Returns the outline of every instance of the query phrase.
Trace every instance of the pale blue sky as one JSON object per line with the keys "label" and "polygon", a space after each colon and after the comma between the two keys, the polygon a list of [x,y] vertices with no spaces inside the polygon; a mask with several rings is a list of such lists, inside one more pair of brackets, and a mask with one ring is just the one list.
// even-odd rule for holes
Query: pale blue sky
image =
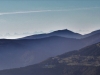
{"label": "pale blue sky", "polygon": [[13,38],[20,37],[33,34],[40,33],[46,33],[57,30],[66,29],[73,30],[71,31],[77,32],[83,34],[89,33],[89,32],[100,29],[100,1],[98,0],[83,0],[85,1],[79,0],[0,0],[0,35],[1,38]]}

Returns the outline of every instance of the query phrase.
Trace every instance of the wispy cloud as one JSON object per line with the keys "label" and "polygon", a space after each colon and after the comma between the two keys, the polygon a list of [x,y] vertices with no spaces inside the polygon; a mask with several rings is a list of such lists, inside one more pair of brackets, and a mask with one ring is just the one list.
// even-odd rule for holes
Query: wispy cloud
{"label": "wispy cloud", "polygon": [[25,11],[13,12],[8,12],[0,13],[0,15],[7,15],[20,14],[24,14],[31,13],[35,13],[48,12],[58,12],[62,11],[60,12],[65,11],[70,11],[83,10],[87,10],[96,9],[100,8],[100,7],[92,7],[90,8],[80,8],[70,9],[58,10],[44,10],[32,11]]}

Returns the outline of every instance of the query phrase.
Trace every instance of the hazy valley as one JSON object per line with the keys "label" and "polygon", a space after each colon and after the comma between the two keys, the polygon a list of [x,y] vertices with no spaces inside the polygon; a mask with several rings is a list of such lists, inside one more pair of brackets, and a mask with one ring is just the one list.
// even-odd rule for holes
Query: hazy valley
{"label": "hazy valley", "polygon": [[[100,42],[99,35],[100,31],[95,31],[96,33],[93,32],[89,34],[85,35],[81,35],[77,33],[75,33],[69,30],[65,29],[66,30],[60,30],[50,33],[44,35],[44,34],[37,35],[33,35],[26,37],[18,39],[12,39],[14,40],[8,39],[0,39],[0,62],[1,60],[0,64],[1,64],[0,68],[1,70],[6,69],[17,68],[26,66],[36,64],[45,60],[50,57],[53,57],[64,53],[67,52],[75,50],[78,50],[84,47]],[[86,59],[87,61],[88,57],[84,56],[75,55],[75,56],[73,54],[73,56],[66,59],[66,58],[61,60],[61,61],[58,62],[63,62],[63,60],[66,60],[64,59],[68,60],[67,62],[68,62],[70,61],[68,59],[76,59],[75,60],[77,59],[81,61],[82,59],[80,58]],[[75,62],[76,65],[77,64],[82,64],[85,62],[81,63],[77,63],[78,61]],[[73,64],[74,61],[71,62],[68,64]],[[86,54],[89,52],[82,51],[85,52]],[[93,57],[89,55],[91,57],[89,58],[93,58],[95,57]],[[93,49],[92,46],[90,50]],[[95,62],[92,63],[96,63],[96,61],[94,60]],[[96,58],[98,60],[99,57]],[[88,66],[88,62],[85,63],[85,64],[87,63]],[[76,58],[72,58],[74,57],[76,57]],[[89,35],[91,36],[86,36]]]}

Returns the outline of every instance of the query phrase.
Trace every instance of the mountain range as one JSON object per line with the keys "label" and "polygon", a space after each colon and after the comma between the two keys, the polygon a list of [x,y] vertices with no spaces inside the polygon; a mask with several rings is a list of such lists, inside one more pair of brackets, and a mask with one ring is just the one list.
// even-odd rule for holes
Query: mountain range
{"label": "mountain range", "polygon": [[79,39],[77,38],[82,38],[82,35],[78,33],[76,33],[67,29],[63,29],[65,30],[58,30],[47,34],[45,33],[46,34],[41,34],[33,35],[21,38],[22,39],[38,39],[52,36],[57,36],[69,38],[74,38]]}
{"label": "mountain range", "polygon": [[[86,35],[81,35],[77,33],[75,33],[66,29],[65,30],[61,30],[55,31],[51,33],[46,34],[34,35],[28,36],[23,38],[17,39],[0,39],[0,62],[1,60],[0,65],[1,63],[0,68],[0,70],[14,68],[22,67],[34,64],[36,64],[50,57],[53,57],[64,53],[67,52],[75,50],[78,50],[82,48],[95,43],[100,42],[99,38],[100,36],[99,30],[96,32],[99,32],[94,34],[94,32],[90,33],[91,35],[86,37]],[[42,35],[44,36],[41,36]]]}
{"label": "mountain range", "polygon": [[13,69],[5,70],[0,71],[0,75],[100,75],[100,71],[99,73],[100,69],[100,43],[96,43],[96,44],[91,45],[83,48],[79,50],[76,50],[65,53],[64,54],[53,57],[51,57],[46,60],[34,65],[26,66],[28,67],[17,68]]}
{"label": "mountain range", "polygon": [[[75,49],[79,49],[84,46],[84,45],[85,44],[80,41],[76,39],[68,38],[61,37],[55,36],[51,36],[51,37],[39,39],[29,39],[13,40],[0,40],[1,41],[0,46],[0,61],[3,61],[1,62],[0,62],[1,66],[0,69],[14,68],[17,67],[25,66],[37,63],[46,59],[52,56],[56,56],[56,55],[64,53],[68,51],[74,50]],[[7,62],[6,62],[7,60],[11,60]]]}

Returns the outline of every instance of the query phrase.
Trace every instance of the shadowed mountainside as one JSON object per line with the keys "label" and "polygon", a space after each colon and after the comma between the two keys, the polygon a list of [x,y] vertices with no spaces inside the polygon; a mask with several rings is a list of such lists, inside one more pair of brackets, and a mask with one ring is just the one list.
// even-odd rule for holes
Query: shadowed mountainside
{"label": "shadowed mountainside", "polygon": [[70,51],[75,49],[79,49],[83,47],[85,45],[82,42],[76,39],[68,38],[61,37],[55,36],[51,36],[51,37],[39,39],[27,39],[11,40],[1,39],[0,42],[0,62],[1,60],[0,65],[1,63],[0,69],[4,69],[11,68],[19,67],[33,64],[38,63],[52,56],[57,56],[55,55],[61,54],[65,52]]}
{"label": "shadowed mountainside", "polygon": [[[53,36],[37,39],[16,39],[14,40],[0,39],[0,62],[1,60],[0,65],[1,63],[0,68],[1,69],[7,69],[12,68],[21,67],[29,65],[38,63],[50,57],[65,53],[66,52],[74,50],[77,50],[81,48],[95,43],[100,42],[99,37],[99,33],[85,38],[80,39],[70,38],[69,38],[58,36]],[[60,34],[64,32],[61,30],[54,33],[58,34],[56,33]],[[65,29],[64,31],[66,31]],[[64,34],[66,34],[65,32]],[[61,33],[58,33],[59,32]]]}
{"label": "shadowed mountainside", "polygon": [[100,69],[100,43],[95,44],[90,46],[88,46],[79,50],[72,51],[65,53],[61,55],[55,56],[57,57],[52,57],[38,64],[32,65],[26,67],[13,69],[0,71],[0,75],[100,75],[100,71],[99,73]]}
{"label": "shadowed mountainside", "polygon": [[88,37],[81,39],[83,43],[84,42],[86,45],[90,45],[95,43],[100,42],[100,33],[98,33],[93,35],[92,35]]}

